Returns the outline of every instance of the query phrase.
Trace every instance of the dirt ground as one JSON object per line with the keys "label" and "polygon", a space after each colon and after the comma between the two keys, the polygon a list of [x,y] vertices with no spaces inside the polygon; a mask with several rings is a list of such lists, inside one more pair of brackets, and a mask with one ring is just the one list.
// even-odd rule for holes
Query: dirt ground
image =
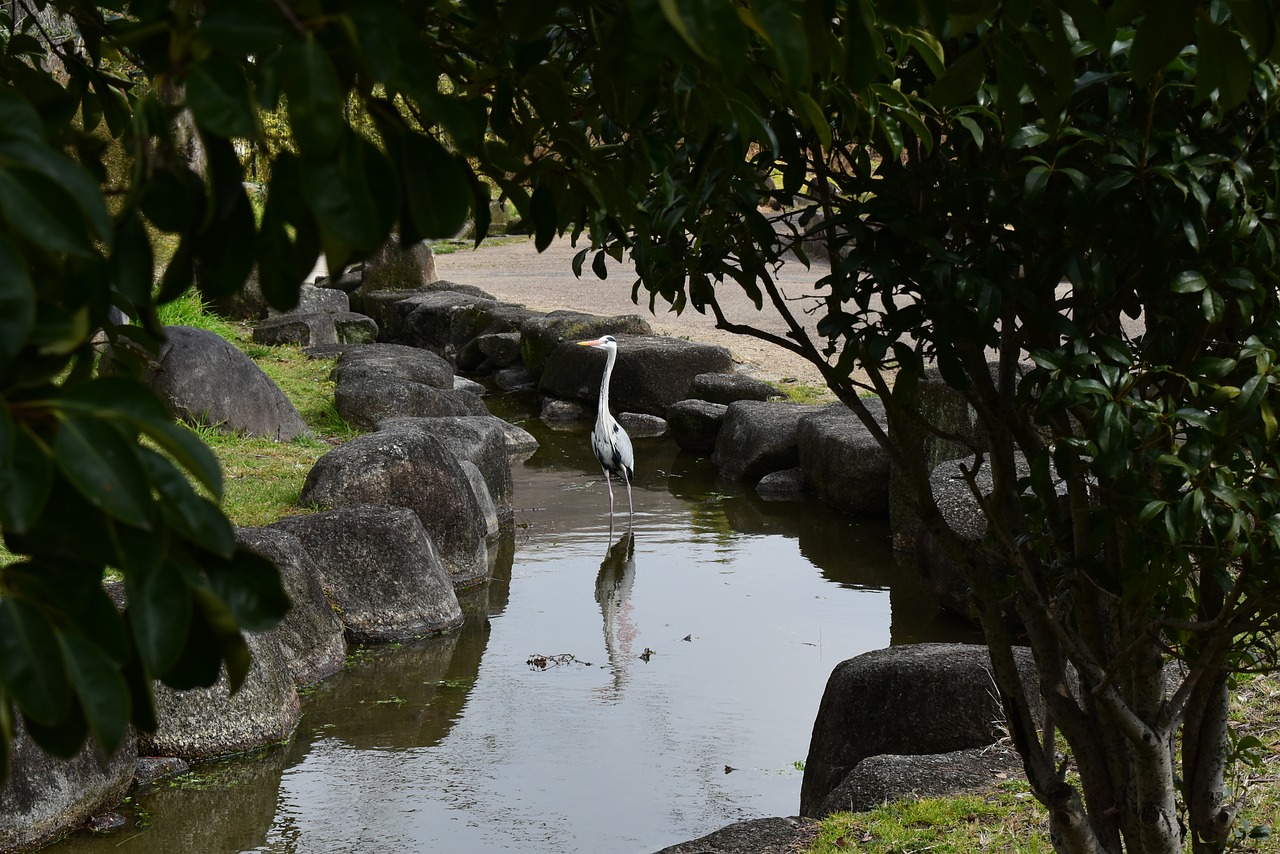
{"label": "dirt ground", "polygon": [[[531,238],[509,238],[472,250],[469,244],[435,258],[440,279],[479,286],[501,300],[518,303],[540,311],[566,309],[601,315],[639,314],[648,321],[656,333],[726,346],[743,369],[759,378],[774,381],[795,381],[824,386],[818,370],[805,359],[772,343],[716,329],[712,314],[701,315],[690,307],[678,316],[660,299],[655,306],[656,315],[649,312],[648,291],[640,290],[641,306],[632,302],[631,295],[636,276],[631,265],[608,261],[608,279],[598,280],[587,263],[582,279],[574,277],[571,264],[577,249],[566,239],[554,242],[545,252],[537,253]],[[717,291],[727,318],[736,323],[749,323],[777,335],[786,335],[787,327],[767,301],[760,313],[737,285],[728,282]],[[817,314],[805,315],[804,308],[817,303],[811,296],[814,282],[822,273],[816,268],[812,273],[797,262],[785,266],[778,277],[782,290],[793,303],[793,311],[812,333]]]}

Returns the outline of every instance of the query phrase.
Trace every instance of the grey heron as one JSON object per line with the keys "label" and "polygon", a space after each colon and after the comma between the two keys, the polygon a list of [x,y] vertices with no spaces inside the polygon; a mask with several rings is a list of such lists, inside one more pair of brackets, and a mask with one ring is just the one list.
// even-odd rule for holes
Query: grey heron
{"label": "grey heron", "polygon": [[591,435],[592,449],[605,474],[610,498],[610,521],[611,529],[614,512],[614,498],[611,480],[616,475],[626,483],[629,507],[629,520],[633,518],[633,508],[631,486],[634,474],[634,454],[631,440],[625,431],[612,416],[609,409],[609,385],[617,354],[617,340],[610,334],[594,340],[577,342],[581,346],[605,350],[607,357],[599,394],[597,421]]}

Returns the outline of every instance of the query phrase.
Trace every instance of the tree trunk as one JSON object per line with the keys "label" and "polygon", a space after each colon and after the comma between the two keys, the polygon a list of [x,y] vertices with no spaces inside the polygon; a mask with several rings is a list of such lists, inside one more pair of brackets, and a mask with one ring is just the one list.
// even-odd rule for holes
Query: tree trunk
{"label": "tree trunk", "polygon": [[1228,765],[1228,716],[1229,696],[1227,674],[1221,673],[1205,673],[1189,697],[1183,729],[1183,773],[1193,850],[1197,854],[1220,851],[1227,840],[1235,817],[1236,805],[1225,800],[1224,778]]}

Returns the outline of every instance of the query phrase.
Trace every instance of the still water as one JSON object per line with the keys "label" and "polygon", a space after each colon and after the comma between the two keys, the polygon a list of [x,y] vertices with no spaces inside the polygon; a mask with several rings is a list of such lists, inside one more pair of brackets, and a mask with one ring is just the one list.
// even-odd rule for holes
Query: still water
{"label": "still water", "polygon": [[528,428],[543,444],[537,454],[515,470],[515,531],[500,542],[494,580],[465,596],[469,622],[455,635],[392,648],[353,649],[346,669],[304,695],[302,723],[291,744],[250,758],[197,766],[191,774],[137,794],[123,810],[129,826],[99,839],[78,833],[53,850],[105,852],[516,852],[651,852],[745,818],[797,813],[802,763],[826,677],[844,658],[894,643],[955,638],[955,629],[933,622],[933,610],[893,559],[884,522],[851,520],[814,501],[767,502],[716,476],[715,469],[663,440],[637,440],[636,512],[631,538],[626,535],[625,490],[619,492],[619,526],[610,534],[605,486],[582,429],[558,433],[525,416],[531,401],[513,396],[488,399],[492,410]]}

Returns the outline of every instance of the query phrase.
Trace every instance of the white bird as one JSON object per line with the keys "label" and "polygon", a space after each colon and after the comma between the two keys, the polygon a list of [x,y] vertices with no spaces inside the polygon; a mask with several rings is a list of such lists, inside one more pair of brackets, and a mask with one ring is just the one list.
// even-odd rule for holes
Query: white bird
{"label": "white bird", "polygon": [[629,519],[633,519],[633,508],[631,486],[634,474],[634,454],[631,439],[609,412],[609,385],[617,353],[617,341],[611,334],[594,340],[578,342],[579,346],[587,346],[607,351],[607,359],[600,388],[597,420],[591,436],[592,449],[605,474],[610,498],[610,524],[612,529],[614,509],[614,498],[611,481],[613,475],[620,478],[626,483],[629,506]]}

